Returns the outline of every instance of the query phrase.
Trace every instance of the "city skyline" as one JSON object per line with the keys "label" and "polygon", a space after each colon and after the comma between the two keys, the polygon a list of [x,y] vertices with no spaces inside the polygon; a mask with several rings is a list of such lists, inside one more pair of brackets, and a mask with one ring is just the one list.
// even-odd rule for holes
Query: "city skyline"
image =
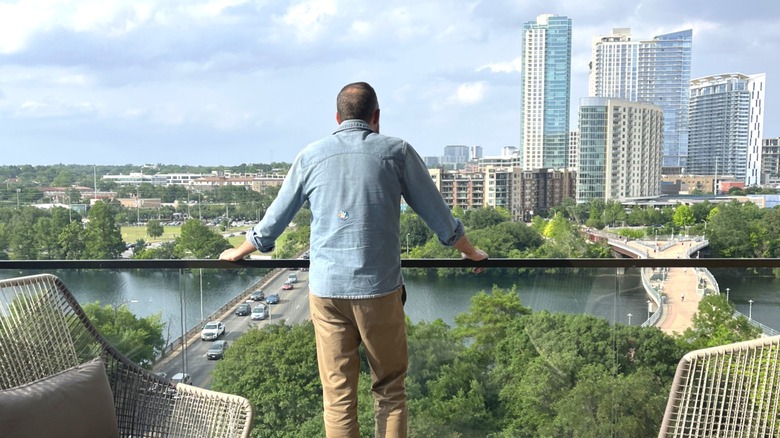
{"label": "city skyline", "polygon": [[776,64],[771,55],[780,43],[780,31],[774,25],[780,15],[780,5],[767,0],[710,6],[703,2],[646,1],[637,6],[609,0],[575,7],[567,1],[530,5],[506,1],[478,2],[465,6],[453,1],[423,3],[398,1],[388,5],[335,1],[271,2],[262,4],[241,0],[164,2],[26,0],[0,3],[0,164],[135,164],[236,165],[242,163],[290,161],[302,146],[335,130],[335,94],[347,81],[366,80],[377,88],[382,109],[382,132],[407,139],[423,156],[440,156],[445,145],[482,146],[485,156],[496,156],[503,147],[520,145],[520,54],[523,24],[546,12],[572,18],[572,49],[570,130],[576,129],[577,102],[588,94],[588,66],[593,36],[609,34],[613,28],[631,28],[633,35],[643,39],[691,28],[693,32],[692,78],[735,72],[767,74],[765,137],[780,137],[780,127],[772,123],[780,112],[780,101],[773,90]]}

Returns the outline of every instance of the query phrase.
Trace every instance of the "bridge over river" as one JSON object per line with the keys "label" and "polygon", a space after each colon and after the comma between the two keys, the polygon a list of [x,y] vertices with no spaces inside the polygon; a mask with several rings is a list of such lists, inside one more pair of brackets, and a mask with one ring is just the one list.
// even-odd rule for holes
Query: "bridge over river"
{"label": "bridge over river", "polygon": [[[719,291],[717,283],[708,270],[703,268],[681,267],[666,268],[642,268],[643,285],[648,292],[650,311],[654,313],[645,325],[653,325],[668,333],[681,333],[692,326],[692,318],[698,308],[699,303],[707,290]],[[708,245],[708,241],[701,238],[682,238],[667,240],[646,241],[642,240],[631,240],[614,234],[592,231],[591,235],[607,240],[612,249],[618,253],[631,258],[657,258],[662,259],[689,258]]]}

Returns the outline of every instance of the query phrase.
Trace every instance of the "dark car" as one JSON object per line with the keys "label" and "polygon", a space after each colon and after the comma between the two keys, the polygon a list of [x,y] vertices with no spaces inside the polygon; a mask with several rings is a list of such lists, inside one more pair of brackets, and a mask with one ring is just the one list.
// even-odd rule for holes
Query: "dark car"
{"label": "dark car", "polygon": [[247,303],[241,303],[236,309],[234,313],[238,316],[246,316],[250,314],[251,312],[251,306]]}
{"label": "dark car", "polygon": [[278,294],[270,294],[266,299],[266,303],[271,304],[278,304],[280,300],[280,298]]}
{"label": "dark car", "polygon": [[214,342],[208,350],[206,354],[208,360],[217,359],[221,359],[224,357],[224,353],[228,346],[228,342],[224,340],[219,340]]}
{"label": "dark car", "polygon": [[265,297],[263,290],[259,290],[252,292],[249,299],[253,301],[262,301],[266,298]]}

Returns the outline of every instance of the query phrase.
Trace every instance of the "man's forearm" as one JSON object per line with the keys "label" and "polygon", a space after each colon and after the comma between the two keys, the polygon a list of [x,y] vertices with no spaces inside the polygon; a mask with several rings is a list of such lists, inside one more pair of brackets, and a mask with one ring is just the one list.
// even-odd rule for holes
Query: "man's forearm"
{"label": "man's forearm", "polygon": [[454,247],[460,251],[464,257],[473,260],[481,260],[487,257],[487,254],[473,246],[466,235],[464,234],[459,240],[455,242]]}

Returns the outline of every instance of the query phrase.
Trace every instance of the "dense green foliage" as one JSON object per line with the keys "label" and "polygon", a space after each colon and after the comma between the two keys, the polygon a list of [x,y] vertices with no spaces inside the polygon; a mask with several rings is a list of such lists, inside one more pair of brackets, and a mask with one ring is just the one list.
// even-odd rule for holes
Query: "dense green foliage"
{"label": "dense green foliage", "polygon": [[138,318],[124,305],[116,307],[109,305],[102,306],[99,302],[84,304],[83,309],[93,324],[104,337],[118,350],[134,362],[149,369],[162,350],[166,342],[163,336],[163,330],[166,324],[162,322],[162,312],[143,318]]}
{"label": "dense green foliage", "polygon": [[[479,293],[474,296],[470,310],[456,318],[456,327],[451,328],[439,320],[408,325],[410,370],[407,380],[410,417],[410,437],[531,437],[544,436],[567,437],[593,436],[650,437],[657,433],[675,366],[682,353],[673,339],[655,328],[615,325],[591,316],[533,312],[522,306],[516,292],[495,288],[489,293]],[[292,437],[323,436],[321,398],[312,325],[308,323],[294,326],[274,325],[261,330],[252,329],[236,341],[214,371],[213,389],[244,395],[254,404],[256,415],[253,437]],[[360,404],[361,437],[373,437],[373,411],[368,370],[364,363],[360,386]]]}

